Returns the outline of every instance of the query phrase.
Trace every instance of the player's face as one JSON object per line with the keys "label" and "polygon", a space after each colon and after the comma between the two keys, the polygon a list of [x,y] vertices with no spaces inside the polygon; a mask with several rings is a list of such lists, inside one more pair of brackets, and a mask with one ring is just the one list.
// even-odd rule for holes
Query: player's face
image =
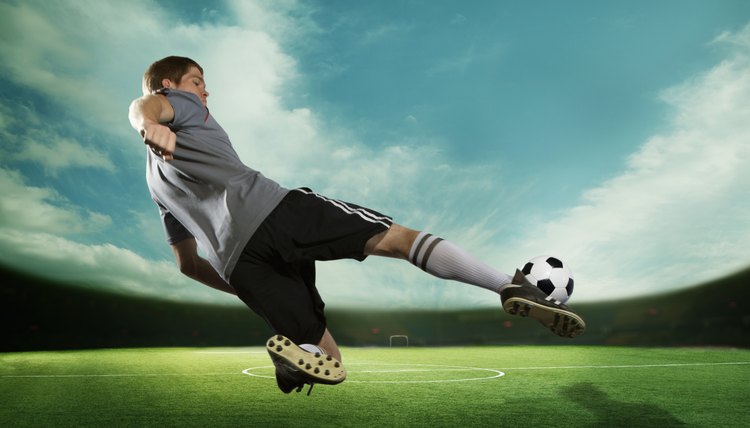
{"label": "player's face", "polygon": [[196,94],[200,99],[205,107],[207,105],[207,98],[209,94],[206,88],[205,82],[202,74],[198,68],[193,66],[189,70],[181,79],[179,84],[173,87],[176,89]]}

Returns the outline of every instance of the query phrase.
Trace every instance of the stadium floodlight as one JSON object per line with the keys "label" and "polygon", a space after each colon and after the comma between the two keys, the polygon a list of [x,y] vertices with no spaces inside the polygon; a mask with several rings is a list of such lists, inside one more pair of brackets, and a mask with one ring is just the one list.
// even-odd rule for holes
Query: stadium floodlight
{"label": "stadium floodlight", "polygon": [[391,347],[393,347],[393,340],[394,338],[399,339],[405,339],[405,343],[407,348],[409,345],[409,339],[407,335],[391,335],[389,339],[390,348]]}

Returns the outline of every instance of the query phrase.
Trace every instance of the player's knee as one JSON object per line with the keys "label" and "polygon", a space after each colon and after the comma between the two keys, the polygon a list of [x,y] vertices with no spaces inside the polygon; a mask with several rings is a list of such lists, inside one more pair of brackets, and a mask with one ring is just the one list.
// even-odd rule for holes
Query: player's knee
{"label": "player's knee", "polygon": [[387,231],[382,234],[376,236],[369,249],[371,254],[390,257],[407,259],[411,247],[418,234],[418,232],[394,223]]}

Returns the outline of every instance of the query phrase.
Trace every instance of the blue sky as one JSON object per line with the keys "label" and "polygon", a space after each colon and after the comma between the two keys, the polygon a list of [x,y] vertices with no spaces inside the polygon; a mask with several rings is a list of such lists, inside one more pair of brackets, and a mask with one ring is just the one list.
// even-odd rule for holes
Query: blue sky
{"label": "blue sky", "polygon": [[[744,1],[542,1],[526,2],[472,1],[288,1],[169,2],[0,1],[0,193],[0,263],[37,274],[120,293],[225,304],[240,302],[181,277],[175,266],[144,180],[144,148],[125,118],[129,102],[140,94],[140,77],[150,62],[171,54],[190,56],[204,66],[211,111],[227,131],[244,162],[288,187],[304,186],[390,214],[402,225],[429,231],[456,242],[506,273],[538,254],[555,254],[572,265],[577,284],[571,303],[650,294],[693,285],[748,267],[750,234],[750,173],[745,166],[750,155],[750,4]],[[497,297],[484,290],[434,279],[405,263],[372,257],[362,264],[350,261],[319,264],[319,287],[330,307],[419,308],[487,307],[497,305]]]}

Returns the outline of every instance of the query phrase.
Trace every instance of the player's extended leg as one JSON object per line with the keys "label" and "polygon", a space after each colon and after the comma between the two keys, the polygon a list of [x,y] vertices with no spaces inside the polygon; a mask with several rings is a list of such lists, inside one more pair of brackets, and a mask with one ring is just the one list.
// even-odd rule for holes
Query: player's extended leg
{"label": "player's extended leg", "polygon": [[500,293],[507,286],[511,284],[511,277],[485,264],[466,251],[451,242],[430,234],[413,230],[394,223],[388,230],[372,237],[365,246],[365,254],[398,258],[406,260],[423,270],[439,278],[454,280],[474,285]]}
{"label": "player's extended leg", "polygon": [[500,272],[480,261],[466,251],[450,242],[430,234],[409,229],[394,223],[390,229],[375,236],[368,241],[365,248],[365,254],[399,258],[407,260],[423,270],[440,278],[454,280],[482,287],[496,292],[500,295],[504,310],[510,314],[537,319],[543,325],[554,333],[562,337],[573,337],[582,333],[586,327],[584,321],[568,307],[548,298],[541,290],[523,280],[523,275],[514,279],[504,273]]}

